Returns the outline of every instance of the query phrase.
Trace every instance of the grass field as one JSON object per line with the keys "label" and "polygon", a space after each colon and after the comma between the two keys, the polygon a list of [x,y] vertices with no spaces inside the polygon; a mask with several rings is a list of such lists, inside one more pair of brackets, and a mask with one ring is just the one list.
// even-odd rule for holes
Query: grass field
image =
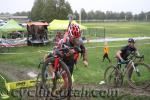
{"label": "grass field", "polygon": [[[99,84],[99,82],[103,80],[104,74],[105,69],[111,64],[107,62],[109,61],[102,62],[103,50],[103,43],[88,43],[84,45],[88,48],[88,59],[89,65],[87,68],[83,66],[82,59],[79,59],[77,66],[77,69],[74,70],[74,73],[75,83],[80,84],[84,83],[85,84]],[[10,49],[9,53],[10,52],[17,53],[24,53],[22,54],[0,55],[0,63],[3,64],[8,64],[14,66],[32,68],[30,67],[37,68],[38,65],[40,60],[46,53],[47,52],[37,52],[41,50],[47,50],[45,51],[51,50],[52,47],[50,46],[45,46],[43,47],[28,47],[14,48]],[[145,63],[147,63],[149,64],[150,59],[149,55],[150,57],[149,49],[150,51],[150,44],[143,44],[145,43],[149,43],[150,41],[148,40],[139,40],[135,43],[138,48],[140,52],[140,53],[145,55]],[[115,57],[114,59],[115,53],[115,52],[121,48],[121,45],[126,45],[126,42],[124,41],[120,42],[109,42],[109,46],[117,46],[115,47],[110,47],[110,53],[109,55],[112,61],[112,65],[116,63]],[[129,95],[124,96],[123,98],[129,97],[128,98],[131,100],[139,98],[143,99],[148,100],[149,98],[145,96],[141,96],[135,97],[128,94]],[[106,99],[104,98],[93,98],[93,100],[102,99]],[[15,97],[13,100],[17,100]],[[119,96],[118,98],[120,98]]]}
{"label": "grass field", "polygon": [[[107,61],[103,62],[100,61],[102,61],[103,51],[103,43],[88,43],[90,44],[86,44],[86,46],[88,49],[88,56],[89,66],[86,68],[84,67],[81,59],[79,59],[77,66],[78,67],[74,72],[75,82],[80,83],[91,83],[98,84],[103,78],[104,71],[108,65],[110,65]],[[46,53],[47,52],[39,52],[40,50],[44,50],[48,51],[50,50],[50,46],[45,46],[43,47],[28,47],[14,48],[10,49],[10,52],[17,53],[24,53],[22,54],[10,54],[0,55],[0,63],[5,63],[13,65],[16,65],[20,67],[28,67],[28,68],[32,67],[37,68],[38,65],[40,60]],[[150,59],[150,57],[149,59],[150,53],[149,52],[150,48],[149,44],[143,44],[150,41],[148,40],[138,40],[137,42],[137,46],[139,49],[140,53],[145,55],[145,62],[148,63],[149,63]],[[110,41],[109,46],[119,46],[117,47],[110,47],[110,53],[109,55],[112,61],[112,64],[115,64],[115,52],[121,48],[120,44],[121,45],[126,45],[126,42],[111,42]],[[96,45],[96,48],[88,48],[91,47],[95,47]],[[99,46],[101,47],[98,47]]]}
{"label": "grass field", "polygon": [[[81,59],[79,62],[77,66],[80,68],[78,69],[76,69],[74,73],[75,78],[77,81],[75,82],[82,83],[97,83],[101,80],[103,79],[103,74],[105,69],[109,64],[108,62],[104,62],[104,63],[101,62],[103,53],[102,50],[103,43],[90,43],[85,45],[87,46],[85,47],[91,47],[95,46],[97,48],[89,48],[88,51],[89,66],[88,68],[84,68]],[[103,31],[104,26],[106,30],[106,37],[135,37],[146,36],[150,36],[150,27],[149,29],[150,23],[148,22],[116,22],[110,23],[111,22],[107,22],[103,23],[81,23],[84,25],[88,27],[88,31],[93,28],[97,28],[96,32],[102,31],[99,33],[95,33],[99,35],[100,33],[100,38],[103,38],[104,34],[103,33],[104,29]],[[52,50],[53,45],[47,45],[49,46],[35,47],[27,47],[15,48],[11,48],[9,52],[18,53],[24,53],[22,54],[18,54],[0,55],[0,63],[5,63],[19,66],[24,67],[31,67],[36,68],[40,60],[46,53],[47,52],[43,52],[40,50],[44,50],[47,51]],[[139,51],[146,56],[145,62],[148,63],[149,63],[150,60],[149,55],[150,46],[148,45],[143,45],[138,45]],[[115,63],[115,58],[114,60],[115,52],[121,47],[112,47],[114,48],[110,48],[110,57],[112,61],[112,63]],[[93,31],[90,30],[91,33],[85,33],[84,35],[89,38],[96,38],[99,36],[95,36],[92,32],[95,32],[92,30]],[[110,42],[109,44],[110,46],[121,45],[126,44],[126,42]],[[150,40],[140,40],[142,41],[137,41],[137,44],[141,44],[147,42],[148,42],[149,44]],[[81,76],[82,80],[77,77],[80,76]],[[97,47],[97,46],[101,46],[102,47]],[[86,69],[86,72],[83,71]],[[88,75],[89,73],[90,75],[90,76]]]}
{"label": "grass field", "polygon": [[150,36],[150,30],[149,25],[150,27],[150,22],[108,22],[102,23],[102,22],[100,23],[81,23],[86,26],[87,26],[88,29],[87,30],[85,34],[86,37],[88,38],[92,36],[94,38],[99,37],[103,38],[104,36],[104,26],[105,28],[105,33],[106,37],[131,37],[146,36]]}
{"label": "grass field", "polygon": [[[75,68],[74,73],[75,83],[80,83],[80,84],[84,83],[89,84],[99,84],[99,82],[103,80],[105,70],[110,64],[108,61],[102,62],[103,50],[103,43],[86,43],[85,46],[87,47],[88,55],[88,59],[89,65],[86,69],[83,64],[82,59],[79,59],[77,66],[77,68]],[[146,22],[129,23],[123,22],[119,22],[117,23],[83,23],[83,25],[84,25],[91,29],[91,30],[88,29],[85,34],[84,34],[86,38],[103,38],[104,36],[104,28],[102,27],[105,27],[106,33],[106,37],[115,37],[113,38],[122,37],[136,37],[145,36],[150,37],[150,23]],[[20,47],[10,48],[9,53],[15,53],[13,54],[0,54],[0,64],[6,64],[19,67],[35,68],[37,68],[38,65],[40,61],[47,52],[48,51],[52,50],[53,45],[49,45],[47,46],[43,46],[31,47],[33,46],[25,47]],[[150,55],[149,51],[150,49],[150,44],[143,44],[146,43],[150,43],[150,40],[137,40],[136,43],[137,48],[138,48],[140,53],[144,55],[145,55],[145,63],[150,64]],[[120,41],[118,42],[109,42],[110,50],[110,51],[109,55],[112,61],[111,65],[112,64],[116,64],[115,55],[116,51],[120,49],[122,46],[120,45],[125,45],[128,43],[125,41]],[[129,95],[128,98],[131,98],[131,100],[135,99],[135,98]],[[115,46],[116,47],[111,47],[111,46]]]}

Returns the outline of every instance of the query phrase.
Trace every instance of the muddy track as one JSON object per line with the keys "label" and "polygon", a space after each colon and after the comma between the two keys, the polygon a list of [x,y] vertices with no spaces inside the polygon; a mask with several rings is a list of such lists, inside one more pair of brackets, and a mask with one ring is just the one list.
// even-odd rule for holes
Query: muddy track
{"label": "muddy track", "polygon": [[[133,96],[148,96],[150,99],[150,86],[148,89],[144,90],[140,89],[140,90],[129,88],[131,87],[126,86],[126,87],[124,86],[120,88],[113,88],[109,86],[105,85],[93,84],[73,84],[73,88],[76,89],[82,90],[80,89],[84,88],[86,90],[96,90],[94,89],[99,90],[107,90],[109,89],[116,90],[120,93],[118,94],[125,95],[129,95],[129,94]],[[9,80],[15,81],[19,81],[29,79],[33,79],[27,75],[27,73],[32,71],[33,72],[38,73],[39,71],[38,69],[34,69],[30,68],[29,70],[29,68],[21,67],[14,66],[5,64],[0,64],[0,73],[8,77]],[[89,100],[91,99],[87,99],[85,100]],[[78,100],[80,98],[76,99]],[[74,100],[76,100],[75,98]],[[84,100],[83,98],[82,100]]]}
{"label": "muddy track", "polygon": [[38,70],[36,69],[25,67],[14,66],[6,64],[0,64],[0,73],[3,75],[7,76],[8,79],[12,81],[19,81],[29,79],[31,79],[31,77],[26,74],[29,72],[39,73],[38,72]]}

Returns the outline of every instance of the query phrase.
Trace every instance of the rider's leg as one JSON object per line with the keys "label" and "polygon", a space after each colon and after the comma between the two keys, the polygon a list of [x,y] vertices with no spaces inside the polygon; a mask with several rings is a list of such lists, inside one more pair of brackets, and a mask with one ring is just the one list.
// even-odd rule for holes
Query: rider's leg
{"label": "rider's leg", "polygon": [[[72,59],[68,60],[67,62],[65,62],[68,67],[69,70],[71,75],[72,76],[74,68],[74,63],[75,65],[74,59]],[[68,77],[66,75],[66,79],[64,76],[63,80],[64,78],[64,86],[66,89],[66,85],[67,87],[71,85],[68,84]]]}
{"label": "rider's leg", "polygon": [[75,61],[71,59],[72,60],[67,60],[69,61],[65,62],[68,67],[69,70],[71,75],[72,76],[74,68]]}
{"label": "rider's leg", "polygon": [[111,62],[107,53],[106,54],[106,58],[107,58],[109,62]]}
{"label": "rider's leg", "polygon": [[49,73],[51,78],[54,79],[55,77],[55,70],[51,64],[49,67]]}
{"label": "rider's leg", "polygon": [[[60,91],[64,89],[68,88],[69,84],[68,83],[68,77],[66,72],[65,72],[61,74],[63,75],[62,76],[64,83],[60,88]],[[74,62],[75,64],[74,60],[67,60],[69,61],[65,61],[66,66],[67,65],[71,75],[72,76],[74,68]]]}
{"label": "rider's leg", "polygon": [[129,71],[129,78],[130,80],[132,75],[133,69],[133,67],[131,67]]}
{"label": "rider's leg", "polygon": [[103,61],[102,61],[103,63],[106,57],[106,52],[103,56]]}

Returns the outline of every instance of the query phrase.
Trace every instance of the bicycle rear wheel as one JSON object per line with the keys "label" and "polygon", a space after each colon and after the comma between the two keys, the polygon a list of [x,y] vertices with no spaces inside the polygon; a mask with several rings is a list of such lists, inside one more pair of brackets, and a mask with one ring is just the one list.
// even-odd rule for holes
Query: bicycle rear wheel
{"label": "bicycle rear wheel", "polygon": [[[57,99],[61,99],[68,98],[68,100],[71,96],[71,93],[72,83],[70,71],[69,71],[67,66],[63,61],[59,61],[59,63],[61,67],[59,68],[58,69],[55,73],[55,78],[53,79],[46,79],[48,78],[47,75],[51,62],[52,61],[48,60],[44,63],[44,65],[42,69],[42,82],[43,86],[48,90],[46,91],[50,91],[51,95],[52,98]],[[55,95],[53,94],[55,91]]]}
{"label": "bicycle rear wheel", "polygon": [[143,89],[148,87],[149,85],[150,87],[150,66],[146,64],[140,62],[138,63],[133,64],[135,65],[136,70],[134,70],[132,66],[130,66],[127,72],[128,82],[131,87],[138,89]]}
{"label": "bicycle rear wheel", "polygon": [[36,83],[35,86],[36,90],[35,91],[35,95],[34,99],[37,100],[45,100],[48,96],[48,91],[46,87],[48,87],[44,84],[43,83],[41,80],[42,75],[40,72],[37,77]]}
{"label": "bicycle rear wheel", "polygon": [[105,71],[104,75],[104,79],[107,85],[114,87],[120,87],[121,86],[123,82],[123,78],[121,72],[114,66],[112,65],[108,67]]}

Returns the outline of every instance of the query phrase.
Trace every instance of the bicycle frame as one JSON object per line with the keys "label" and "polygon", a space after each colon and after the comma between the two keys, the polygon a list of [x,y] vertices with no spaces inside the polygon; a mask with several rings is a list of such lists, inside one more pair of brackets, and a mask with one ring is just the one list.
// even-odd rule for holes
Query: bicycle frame
{"label": "bicycle frame", "polygon": [[54,69],[56,70],[60,67],[59,60],[60,62],[60,58],[58,57],[57,57],[55,58],[54,59]]}
{"label": "bicycle frame", "polygon": [[51,64],[53,67],[56,72],[60,67],[61,69],[60,61],[62,61],[62,58],[59,56],[54,54],[54,55],[46,59],[49,60],[50,60]]}
{"label": "bicycle frame", "polygon": [[[136,73],[139,78],[141,75],[139,71],[139,69],[138,65],[143,64],[141,65],[145,64],[142,62],[140,62],[144,60],[144,56],[131,56],[132,58],[122,63],[123,62],[119,62],[115,65],[112,65],[108,67],[105,71],[104,77],[106,81],[107,82],[111,82],[109,81],[113,82],[112,81],[116,83],[112,83],[116,86],[121,86],[123,83],[123,81],[126,74],[128,79],[128,83],[129,83],[131,87],[138,88],[140,87],[136,87],[136,84],[135,86],[133,82],[132,84],[132,74],[135,75],[134,72]],[[150,84],[148,84],[144,86],[144,88],[148,86]],[[136,60],[134,59],[139,58],[141,59]],[[109,73],[107,76],[107,72],[109,72]],[[110,74],[109,70],[110,71],[112,72]],[[120,66],[122,65],[124,64],[124,66]],[[113,79],[112,77],[113,74]],[[148,69],[148,66],[147,67]],[[149,69],[150,71],[150,68]]]}
{"label": "bicycle frame", "polygon": [[[118,70],[119,71],[121,72],[119,73],[124,73],[121,75],[123,75],[123,79],[126,74],[129,68],[130,70],[130,67],[133,67],[133,71],[139,72],[138,68],[135,66],[134,62],[136,58],[132,59],[134,60],[129,60],[125,65],[125,70],[123,70],[123,72],[120,70],[122,64],[117,64],[116,67]],[[139,61],[141,61],[142,57],[141,57]],[[118,66],[119,66],[119,67],[118,68]]]}

